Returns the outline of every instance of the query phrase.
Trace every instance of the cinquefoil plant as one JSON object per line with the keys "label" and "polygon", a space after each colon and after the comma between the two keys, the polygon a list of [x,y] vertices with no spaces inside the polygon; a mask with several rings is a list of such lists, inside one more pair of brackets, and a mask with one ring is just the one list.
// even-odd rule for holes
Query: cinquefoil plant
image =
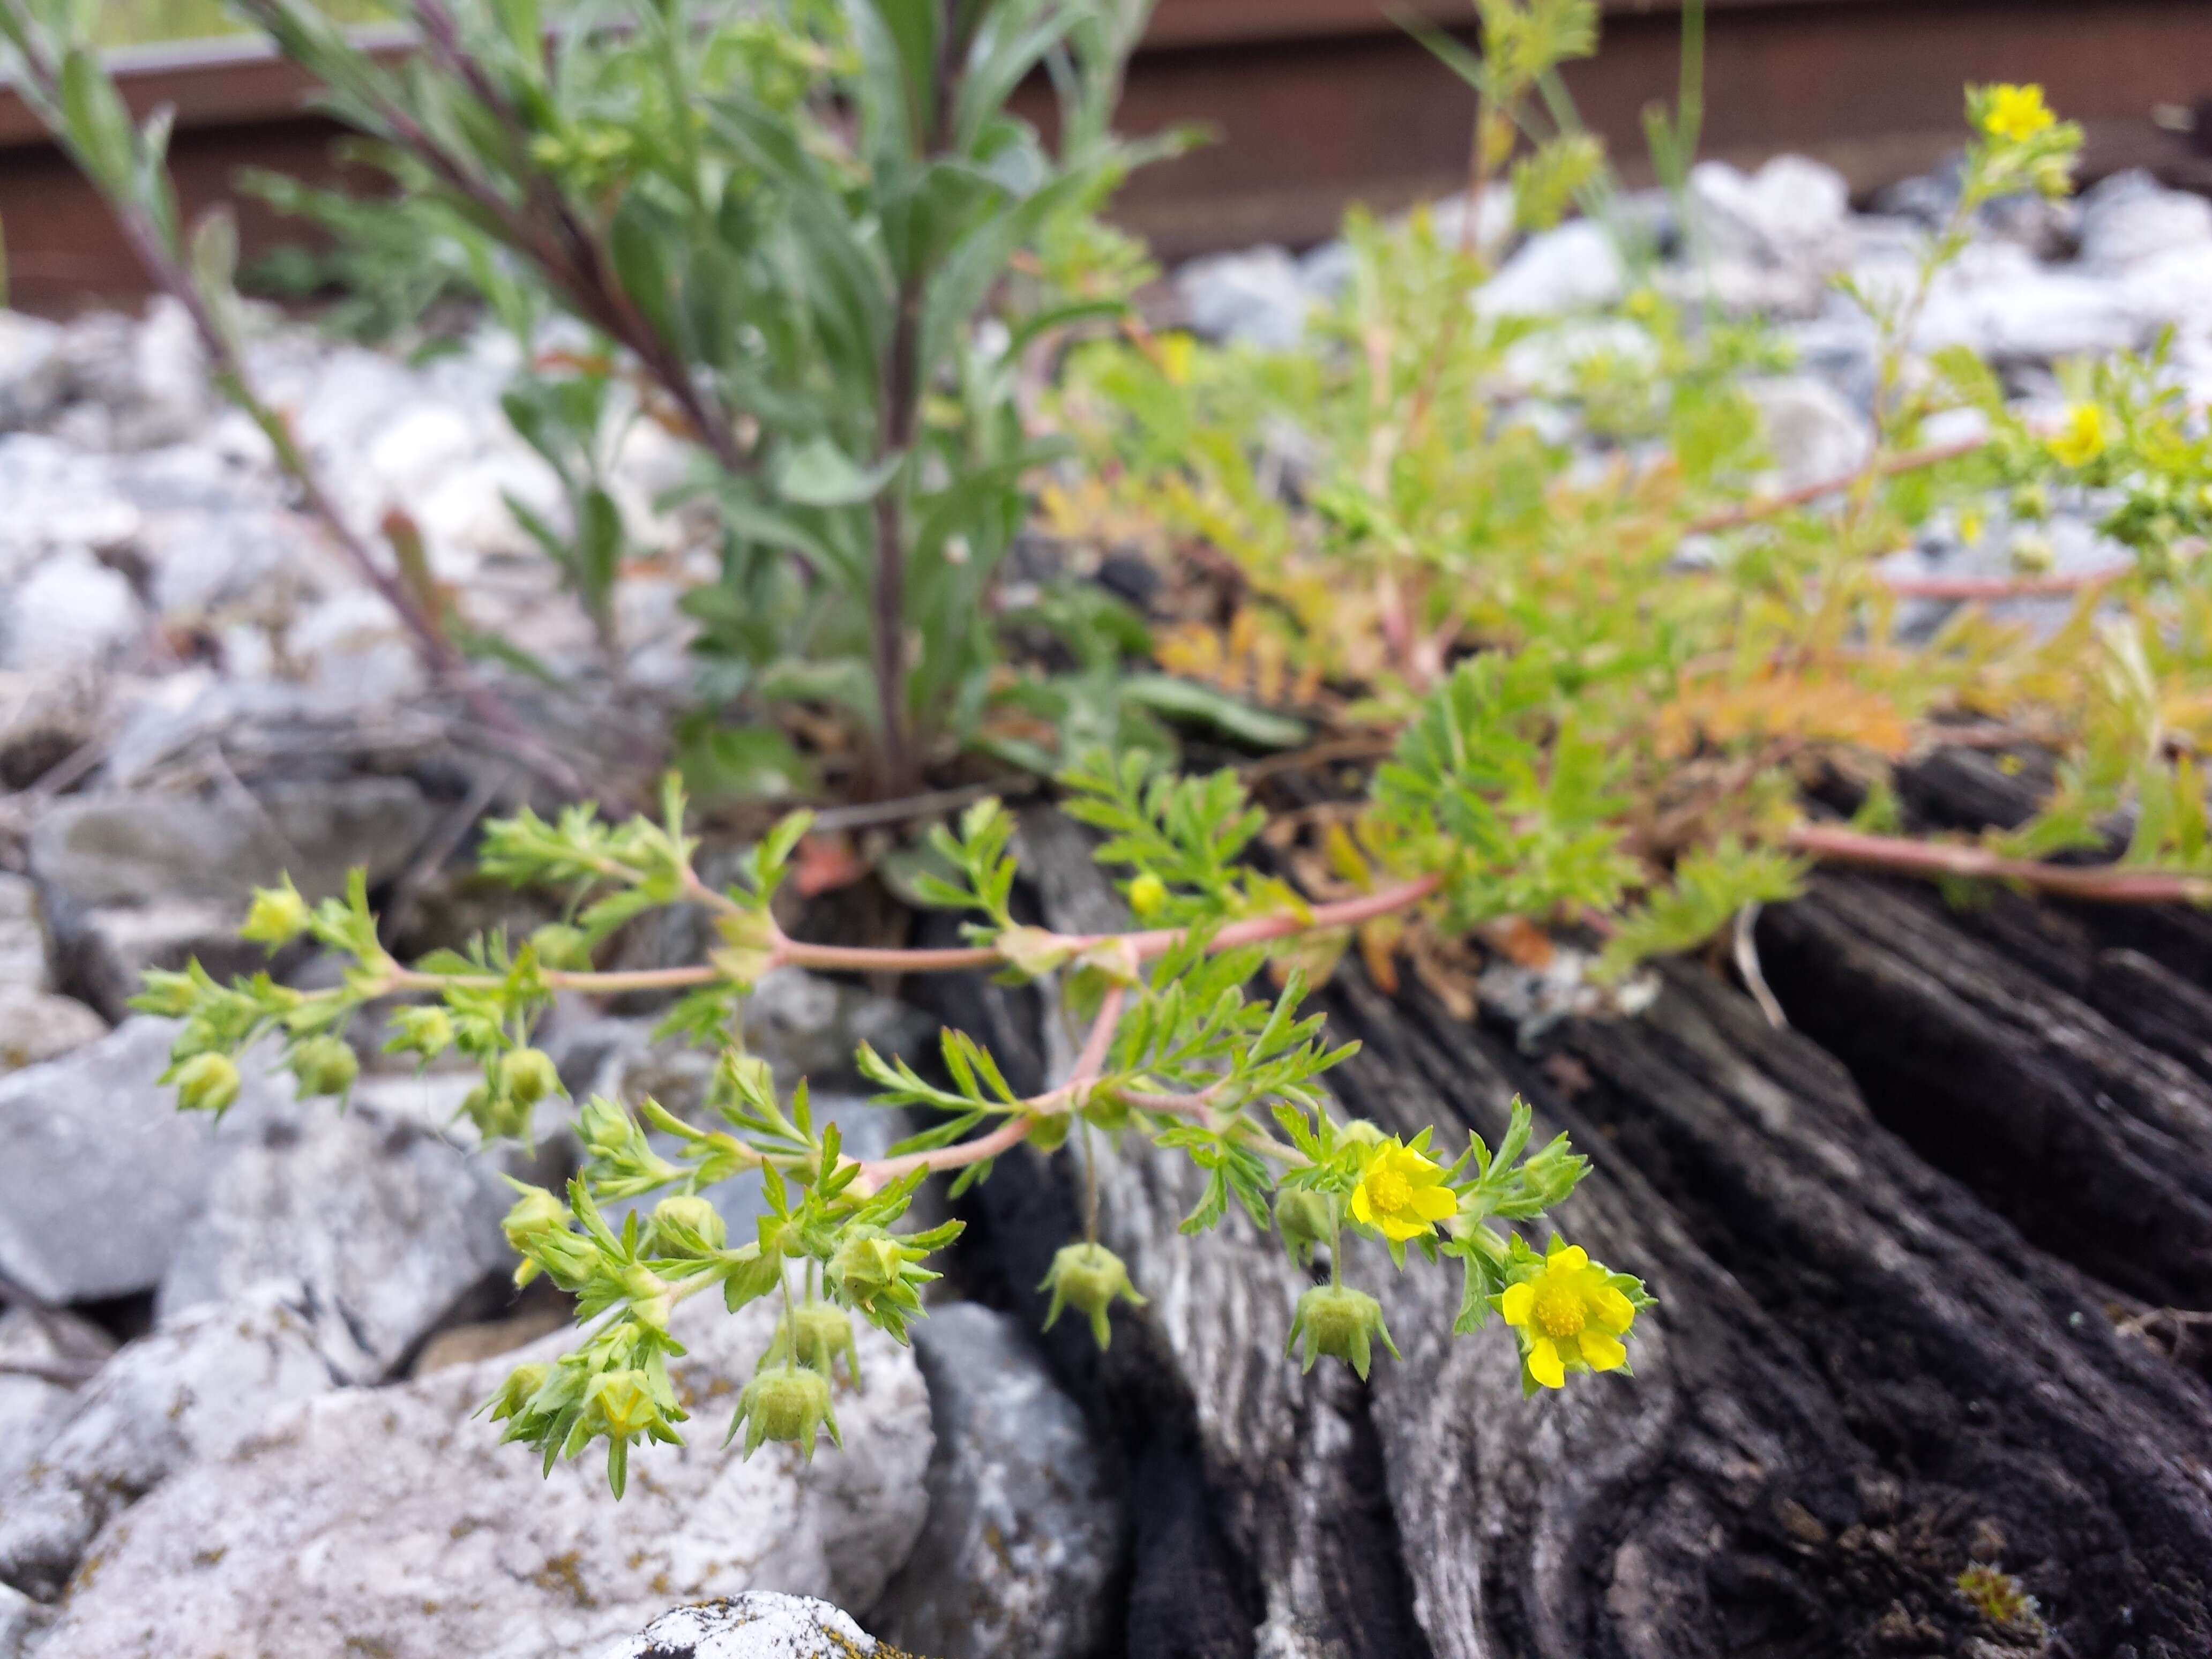
{"label": "cinquefoil plant", "polygon": [[[302,1093],[345,1094],[356,1070],[345,1031],[368,1003],[400,997],[386,1047],[428,1059],[456,1049],[483,1066],[464,1111],[487,1136],[525,1136],[562,1083],[531,1034],[557,992],[680,991],[663,1028],[719,1050],[702,1123],[596,1097],[579,1109],[584,1164],[564,1193],[524,1188],[505,1225],[527,1279],[542,1273],[577,1298],[581,1340],[559,1363],[518,1369],[490,1408],[552,1464],[602,1441],[618,1494],[634,1442],[676,1439],[684,1414],[666,1375],[673,1305],[712,1292],[732,1310],[766,1296],[781,1305],[778,1333],[739,1401],[730,1433],[801,1446],[836,1432],[832,1371],[850,1364],[854,1315],[902,1340],[958,1224],[901,1231],[918,1188],[934,1174],[951,1174],[956,1194],[1019,1145],[1054,1152],[1073,1138],[1139,1136],[1188,1157],[1206,1176],[1188,1233],[1242,1216],[1306,1261],[1327,1249],[1331,1279],[1299,1298],[1291,1341],[1304,1366],[1333,1356],[1366,1376],[1376,1348],[1393,1348],[1377,1299],[1345,1280],[1349,1237],[1379,1241],[1396,1263],[1456,1261],[1464,1284],[1456,1329],[1472,1332],[1498,1311],[1520,1345],[1524,1389],[1561,1388],[1571,1373],[1621,1370],[1644,1290],[1555,1237],[1538,1250],[1522,1234],[1572,1191],[1585,1166],[1562,1138],[1530,1151],[1528,1111],[1516,1103],[1503,1143],[1442,1146],[1427,1130],[1406,1141],[1335,1113],[1322,1079],[1347,1054],[1298,1011],[1307,981],[1297,963],[1366,921],[1425,908],[1443,919],[1478,912],[1510,843],[1457,834],[1495,810],[1497,787],[1478,753],[1422,729],[1379,779],[1371,811],[1386,872],[1365,894],[1318,906],[1239,861],[1262,823],[1232,775],[1182,779],[1101,757],[1067,775],[1068,811],[1107,832],[1097,856],[1121,871],[1136,931],[1071,936],[1016,921],[1011,817],[989,799],[931,836],[947,874],[922,878],[925,897],[969,914],[966,946],[899,951],[811,944],[786,935],[770,908],[808,817],[794,814],[744,855],[732,885],[711,889],[697,876],[679,787],[671,781],[660,820],[610,823],[580,806],[549,823],[529,812],[489,826],[479,858],[485,873],[570,894],[571,918],[515,944],[495,935],[407,967],[384,951],[358,875],[347,897],[310,907],[289,884],[258,895],[243,933],[273,947],[304,935],[351,963],[336,989],[301,991],[261,975],[222,987],[198,967],[149,975],[137,1007],[182,1019],[168,1075],[184,1109],[222,1112],[237,1094],[242,1051],[266,1037],[280,1042]],[[879,1160],[854,1160],[811,1112],[804,1084],[787,1099],[738,1039],[739,1004],[763,974],[783,963],[842,970],[1054,975],[1089,1029],[1069,1076],[1040,1095],[1018,1096],[986,1046],[947,1030],[934,1073],[863,1047],[856,1057],[880,1107],[910,1111],[926,1124]],[[628,921],[678,903],[705,908],[719,942],[696,967],[596,972],[592,953]],[[1053,1318],[1079,1314],[1105,1345],[1115,1305],[1143,1305],[1123,1264],[1097,1241],[1095,1207],[1086,1235],[1060,1252],[1048,1280]],[[704,1192],[744,1169],[761,1171],[769,1210],[749,1237],[734,1237]],[[1603,877],[1568,860],[1533,879],[1574,887]],[[1270,961],[1286,971],[1272,1001],[1249,994]],[[614,1225],[608,1205],[653,1198]],[[1459,730],[1454,708],[1439,703],[1436,732]]]}

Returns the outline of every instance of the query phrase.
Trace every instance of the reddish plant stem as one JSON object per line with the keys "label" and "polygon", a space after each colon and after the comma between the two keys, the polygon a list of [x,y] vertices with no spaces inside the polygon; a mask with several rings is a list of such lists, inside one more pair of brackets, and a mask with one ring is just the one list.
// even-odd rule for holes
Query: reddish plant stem
{"label": "reddish plant stem", "polygon": [[1944,445],[1932,446],[1884,459],[1874,466],[1717,510],[1690,523],[1686,534],[1709,534],[1754,523],[1826,496],[1847,492],[1869,476],[1888,477],[1961,459],[1984,447],[1990,440],[1985,435]]}
{"label": "reddish plant stem", "polygon": [[2133,566],[2063,574],[2008,577],[1887,577],[1887,586],[1899,597],[1944,600],[1973,601],[2027,597],[2061,597],[2098,589],[2132,572]]}
{"label": "reddish plant stem", "polygon": [[1127,988],[1116,984],[1108,989],[1066,1083],[1024,1102],[1001,1126],[984,1136],[948,1146],[882,1160],[862,1162],[855,1185],[871,1193],[919,1169],[939,1172],[969,1166],[999,1156],[1029,1138],[1041,1117],[1066,1110],[1100,1074],[1126,1004]]}
{"label": "reddish plant stem", "polygon": [[[1431,874],[1356,898],[1313,907],[1304,919],[1288,911],[1232,924],[1213,935],[1207,948],[1218,951],[1307,932],[1352,927],[1414,904],[1435,893],[1443,878]],[[996,966],[1008,959],[994,946],[957,947],[923,951],[813,945],[786,939],[775,946],[775,963],[854,971],[944,971]],[[1079,953],[1103,945],[1126,945],[1140,962],[1162,956],[1182,942],[1188,930],[1172,928],[1118,934],[1051,935],[1052,942]]]}
{"label": "reddish plant stem", "polygon": [[1925,877],[1954,877],[2014,882],[2057,896],[2107,903],[2212,903],[2212,878],[2163,870],[2068,866],[2005,856],[1979,847],[1865,834],[1838,826],[1801,823],[1789,833],[1790,847],[1825,861]]}

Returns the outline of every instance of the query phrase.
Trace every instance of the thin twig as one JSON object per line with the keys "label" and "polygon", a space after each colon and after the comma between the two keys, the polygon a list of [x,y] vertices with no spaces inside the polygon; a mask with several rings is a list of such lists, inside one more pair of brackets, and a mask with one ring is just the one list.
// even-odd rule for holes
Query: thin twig
{"label": "thin twig", "polygon": [[1079,1101],[1082,1092],[1100,1075],[1127,1000],[1127,988],[1118,984],[1109,987],[1067,1082],[1046,1094],[1024,1102],[1000,1127],[976,1139],[887,1159],[860,1163],[855,1186],[871,1193],[919,1169],[939,1172],[966,1167],[999,1156],[1027,1139],[1042,1118]]}
{"label": "thin twig", "polygon": [[1985,447],[1991,439],[1986,434],[1884,458],[1872,466],[1719,509],[1692,522],[1686,528],[1686,534],[1711,534],[1759,521],[1830,495],[1845,493],[1863,482],[1868,476],[1893,477],[1962,459]]}
{"label": "thin twig", "polygon": [[2012,882],[2057,896],[2107,903],[2212,903],[2212,877],[2166,870],[2069,866],[2004,856],[1975,846],[1871,835],[1830,825],[1799,824],[1788,833],[1790,848],[1826,861],[1926,877],[1950,877]]}

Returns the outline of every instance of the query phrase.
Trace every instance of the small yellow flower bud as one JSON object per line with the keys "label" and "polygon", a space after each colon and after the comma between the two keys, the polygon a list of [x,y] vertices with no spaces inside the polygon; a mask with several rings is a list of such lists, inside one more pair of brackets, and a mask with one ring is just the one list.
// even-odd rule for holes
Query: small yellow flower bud
{"label": "small yellow flower bud", "polygon": [[177,1086],[179,1109],[210,1111],[219,1115],[234,1102],[241,1084],[235,1063],[227,1055],[213,1052],[197,1054],[173,1069],[170,1079]]}
{"label": "small yellow flower bud", "polygon": [[264,944],[273,949],[289,943],[307,930],[311,918],[311,909],[287,877],[281,887],[255,890],[246,922],[240,930],[240,939]]}
{"label": "small yellow flower bud", "polygon": [[340,1037],[326,1035],[307,1039],[293,1047],[287,1061],[301,1097],[343,1095],[351,1088],[358,1075],[358,1061],[351,1047]]}
{"label": "small yellow flower bud", "polygon": [[1301,1336],[1304,1340],[1301,1371],[1310,1371],[1319,1355],[1345,1360],[1364,1382],[1370,1373],[1373,1344],[1378,1340],[1395,1359],[1399,1356],[1385,1325],[1379,1304],[1374,1297],[1350,1286],[1334,1285],[1312,1287],[1300,1297],[1293,1320],[1285,1357],[1297,1352]]}
{"label": "small yellow flower bud", "polygon": [[1168,905],[1169,893],[1165,884],[1157,875],[1146,872],[1137,876],[1129,884],[1127,897],[1132,912],[1139,919],[1148,920],[1159,915]]}
{"label": "small yellow flower bud", "polygon": [[710,1200],[694,1195],[678,1195],[663,1199],[652,1213],[653,1250],[659,1255],[696,1257],[710,1255],[723,1249],[726,1240],[726,1222]]}
{"label": "small yellow flower bud", "polygon": [[561,1084],[558,1072],[549,1054],[532,1047],[511,1051],[501,1056],[496,1067],[498,1090],[518,1106],[527,1108],[549,1094],[559,1092]]}
{"label": "small yellow flower bud", "polygon": [[1278,1194],[1273,1208],[1277,1229],[1293,1261],[1303,1266],[1310,1264],[1318,1248],[1334,1245],[1337,1221],[1334,1204],[1328,1195],[1315,1189],[1285,1188]]}
{"label": "small yellow flower bud", "polygon": [[1124,1263],[1112,1252],[1096,1243],[1077,1243],[1060,1249],[1040,1289],[1052,1292],[1044,1328],[1050,1330],[1066,1307],[1073,1306],[1089,1319],[1095,1341],[1102,1351],[1108,1347],[1110,1340],[1109,1308],[1117,1298],[1136,1306],[1146,1306],[1148,1300],[1133,1288]]}
{"label": "small yellow flower bud", "polygon": [[834,1445],[842,1446],[834,1414],[829,1379],[818,1371],[787,1362],[771,1365],[764,1364],[742,1392],[727,1438],[733,1438],[741,1425],[746,1429],[743,1455],[749,1458],[765,1439],[800,1445],[811,1462],[818,1431],[827,1431]]}

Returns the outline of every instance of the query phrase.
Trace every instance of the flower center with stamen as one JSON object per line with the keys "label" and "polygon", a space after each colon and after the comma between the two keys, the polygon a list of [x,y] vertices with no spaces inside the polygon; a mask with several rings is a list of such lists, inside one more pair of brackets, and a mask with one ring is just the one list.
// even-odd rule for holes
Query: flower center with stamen
{"label": "flower center with stamen", "polygon": [[1583,1298],[1574,1289],[1564,1285],[1548,1284],[1538,1287],[1531,1308],[1531,1321],[1544,1335],[1555,1339],[1574,1336],[1582,1331],[1587,1320]]}
{"label": "flower center with stamen", "polygon": [[1369,1175],[1367,1182],[1370,1201],[1376,1210],[1387,1213],[1394,1213],[1408,1206],[1412,1200],[1412,1189],[1409,1182],[1395,1170],[1381,1170]]}

